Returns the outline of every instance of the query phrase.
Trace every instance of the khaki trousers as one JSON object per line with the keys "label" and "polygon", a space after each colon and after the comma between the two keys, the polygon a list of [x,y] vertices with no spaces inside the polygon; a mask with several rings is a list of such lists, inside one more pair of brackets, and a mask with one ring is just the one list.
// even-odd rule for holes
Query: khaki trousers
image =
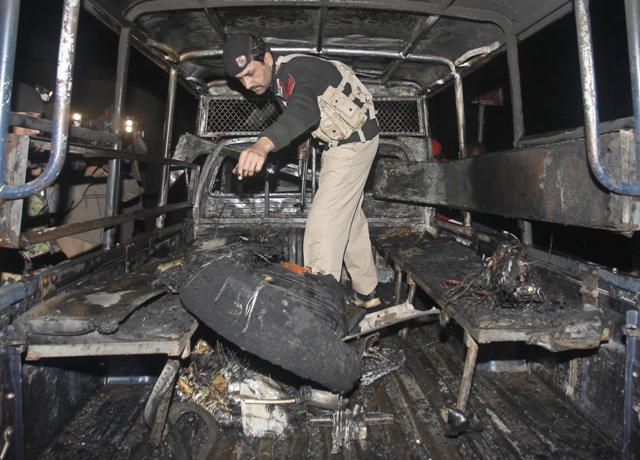
{"label": "khaki trousers", "polygon": [[367,221],[362,209],[365,183],[378,148],[379,137],[363,143],[344,144],[323,153],[318,189],[313,201],[307,221],[304,238],[304,263],[315,272],[333,275],[339,282],[343,261],[352,280],[352,286],[358,292],[367,296],[378,285],[378,277],[373,257]]}

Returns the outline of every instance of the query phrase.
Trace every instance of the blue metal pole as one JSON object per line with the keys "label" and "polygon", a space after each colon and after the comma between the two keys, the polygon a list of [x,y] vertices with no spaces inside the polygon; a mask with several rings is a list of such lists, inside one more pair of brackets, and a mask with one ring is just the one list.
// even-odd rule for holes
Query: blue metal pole
{"label": "blue metal pole", "polygon": [[17,34],[19,14],[20,0],[4,0],[0,2],[0,118],[0,183],[4,182],[5,158],[11,103]]}
{"label": "blue metal pole", "polygon": [[[64,5],[56,81],[52,139],[52,150],[50,158],[44,171],[38,178],[26,184],[15,186],[0,184],[0,199],[19,199],[28,197],[44,189],[53,183],[62,169],[65,159],[68,141],[69,119],[73,70],[79,13],[81,0],[65,0]],[[4,4],[4,0],[1,0],[0,4]]]}
{"label": "blue metal pole", "polygon": [[637,172],[640,180],[640,76],[640,5],[638,0],[625,0],[625,10],[629,61],[630,69],[633,111],[635,126],[635,138],[636,152]]}

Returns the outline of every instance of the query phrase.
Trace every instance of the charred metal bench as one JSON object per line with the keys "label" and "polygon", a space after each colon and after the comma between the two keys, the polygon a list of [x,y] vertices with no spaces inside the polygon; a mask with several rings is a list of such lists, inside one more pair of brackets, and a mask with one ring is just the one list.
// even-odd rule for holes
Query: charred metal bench
{"label": "charred metal bench", "polygon": [[[469,398],[479,345],[497,342],[522,342],[532,345],[538,345],[553,352],[574,349],[596,349],[608,337],[609,331],[604,325],[602,313],[586,295],[593,290],[585,289],[579,290],[576,285],[556,275],[551,283],[552,275],[543,276],[544,287],[549,289],[548,298],[562,297],[562,305],[558,304],[552,311],[541,312],[531,309],[488,308],[462,299],[450,301],[447,296],[449,286],[445,280],[460,280],[483,269],[482,257],[471,247],[473,241],[460,238],[434,238],[425,233],[374,237],[373,241],[378,253],[395,265],[396,279],[396,303],[400,300],[404,274],[409,288],[409,300],[413,299],[418,285],[439,305],[442,325],[452,319],[464,329],[464,342],[467,352],[456,408],[465,413]],[[589,277],[585,276],[585,288]]]}
{"label": "charred metal bench", "polygon": [[179,359],[190,355],[190,340],[199,323],[183,308],[177,295],[170,295],[166,286],[154,283],[157,266],[153,264],[147,266],[139,273],[128,275],[115,280],[74,290],[45,301],[16,319],[15,324],[26,345],[26,361],[33,361],[46,358],[129,355],[167,355],[167,362],[151,393],[144,412],[145,420],[152,429],[151,444],[159,445],[165,425],[174,381],[179,368]]}

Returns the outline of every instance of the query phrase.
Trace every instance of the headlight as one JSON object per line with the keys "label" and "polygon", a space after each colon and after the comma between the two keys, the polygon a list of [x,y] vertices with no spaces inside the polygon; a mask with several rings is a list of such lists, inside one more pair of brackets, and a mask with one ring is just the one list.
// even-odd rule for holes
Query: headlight
{"label": "headlight", "polygon": [[125,124],[125,130],[127,133],[131,133],[133,130],[133,120],[129,119],[126,119]]}

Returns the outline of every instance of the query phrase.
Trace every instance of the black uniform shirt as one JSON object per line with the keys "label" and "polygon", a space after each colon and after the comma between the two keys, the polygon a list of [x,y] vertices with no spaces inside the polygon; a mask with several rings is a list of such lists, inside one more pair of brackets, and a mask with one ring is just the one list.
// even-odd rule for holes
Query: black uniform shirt
{"label": "black uniform shirt", "polygon": [[[276,151],[290,144],[292,140],[306,132],[317,128],[321,116],[317,98],[324,93],[328,86],[338,87],[342,80],[342,76],[336,67],[331,63],[325,60],[310,56],[296,57],[281,65],[279,70],[274,76],[271,89],[277,95],[276,99],[284,110],[276,122],[269,127],[260,135],[268,138],[274,143]],[[376,119],[370,119],[367,111],[367,120],[362,128],[366,140],[371,140],[380,132]],[[338,144],[354,142],[361,142],[358,132]],[[350,95],[351,89],[347,83],[344,93]],[[360,100],[355,99],[355,103],[361,106]]]}

